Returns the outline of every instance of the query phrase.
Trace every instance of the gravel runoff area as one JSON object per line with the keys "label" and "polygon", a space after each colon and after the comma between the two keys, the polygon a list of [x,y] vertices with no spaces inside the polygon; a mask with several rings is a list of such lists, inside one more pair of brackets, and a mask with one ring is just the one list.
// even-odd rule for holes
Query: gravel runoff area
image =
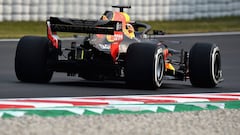
{"label": "gravel runoff area", "polygon": [[104,115],[78,116],[56,117],[57,118],[49,117],[45,118],[36,116],[26,116],[18,118],[4,119],[0,119],[0,134],[3,135],[76,135],[80,134],[93,135],[127,135],[125,134],[134,135],[177,135],[219,135],[240,135],[240,110],[231,109],[231,110],[226,109],[226,110],[203,111],[183,112],[166,113],[142,114],[131,114],[109,115]]}

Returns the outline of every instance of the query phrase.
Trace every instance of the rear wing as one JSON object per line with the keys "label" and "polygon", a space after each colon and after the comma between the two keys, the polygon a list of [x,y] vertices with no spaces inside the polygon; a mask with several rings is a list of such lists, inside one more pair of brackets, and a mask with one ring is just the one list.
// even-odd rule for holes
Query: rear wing
{"label": "rear wing", "polygon": [[117,21],[97,20],[86,20],[74,19],[66,18],[50,17],[47,21],[47,35],[52,44],[55,48],[59,48],[59,52],[61,52],[61,50],[59,46],[61,46],[61,40],[60,42],[58,35],[57,37],[57,32],[68,32],[79,33],[98,34],[105,34],[114,35],[114,32],[117,31],[122,31],[122,23],[121,21]]}
{"label": "rear wing", "polygon": [[74,19],[66,18],[50,17],[49,21],[50,27],[52,32],[67,32],[82,33],[101,34],[109,34],[113,35],[114,33],[114,31],[121,31],[122,29],[122,22],[120,21],[115,21],[97,20],[86,20]]}

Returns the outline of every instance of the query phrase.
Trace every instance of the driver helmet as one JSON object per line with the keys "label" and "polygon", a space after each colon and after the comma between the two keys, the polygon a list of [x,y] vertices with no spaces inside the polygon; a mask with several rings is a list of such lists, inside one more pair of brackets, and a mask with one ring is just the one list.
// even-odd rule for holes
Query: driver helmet
{"label": "driver helmet", "polygon": [[128,36],[130,39],[131,37],[131,39],[135,37],[134,31],[135,32],[134,28],[130,23],[130,17],[127,13],[123,12],[121,12],[125,19],[126,23],[126,27],[124,28],[123,29],[124,34]]}

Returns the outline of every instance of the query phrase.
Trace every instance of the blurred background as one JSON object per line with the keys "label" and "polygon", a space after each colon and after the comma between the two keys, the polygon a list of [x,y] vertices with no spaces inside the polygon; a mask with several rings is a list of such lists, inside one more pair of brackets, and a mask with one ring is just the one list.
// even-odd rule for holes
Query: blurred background
{"label": "blurred background", "polygon": [[[50,16],[83,19],[99,19],[106,10],[114,11],[118,10],[111,7],[113,5],[131,5],[132,9],[124,9],[130,16],[132,21],[143,21],[152,26],[152,29],[163,30],[166,34],[189,33],[218,32],[227,32],[240,31],[240,0],[0,0],[0,39],[7,38],[19,38],[25,35],[37,35],[46,36],[46,21]],[[63,37],[68,37],[72,34],[63,33]]]}
{"label": "blurred background", "polygon": [[86,19],[95,19],[99,18],[102,13],[106,10],[112,10],[111,5],[131,5],[133,8],[125,10],[130,14],[132,20],[150,21],[155,20],[165,21],[174,20],[190,20],[200,18],[209,18],[227,16],[240,16],[240,0],[127,0],[64,0],[0,0],[0,22],[5,21],[44,21],[50,16],[66,17]]}

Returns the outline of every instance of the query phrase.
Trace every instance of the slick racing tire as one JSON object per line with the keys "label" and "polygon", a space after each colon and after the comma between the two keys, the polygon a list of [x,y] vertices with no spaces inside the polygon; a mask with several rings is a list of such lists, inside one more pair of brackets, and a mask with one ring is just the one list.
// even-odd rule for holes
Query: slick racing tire
{"label": "slick racing tire", "polygon": [[197,43],[191,48],[189,56],[189,75],[191,84],[196,87],[215,87],[222,79],[221,60],[219,47],[214,44],[206,43]]}
{"label": "slick racing tire", "polygon": [[15,72],[18,79],[19,80],[25,82],[44,83],[46,83],[50,81],[52,77],[53,71],[48,70],[47,59],[48,61],[49,45],[49,40],[45,37],[25,36],[26,37],[22,37],[18,43],[16,51],[15,60]]}
{"label": "slick racing tire", "polygon": [[130,45],[127,51],[126,57],[125,76],[127,86],[131,87],[132,88],[153,89],[159,88],[161,86],[164,72],[165,64],[163,54],[163,49],[159,46],[155,44],[147,43],[135,43]]}

